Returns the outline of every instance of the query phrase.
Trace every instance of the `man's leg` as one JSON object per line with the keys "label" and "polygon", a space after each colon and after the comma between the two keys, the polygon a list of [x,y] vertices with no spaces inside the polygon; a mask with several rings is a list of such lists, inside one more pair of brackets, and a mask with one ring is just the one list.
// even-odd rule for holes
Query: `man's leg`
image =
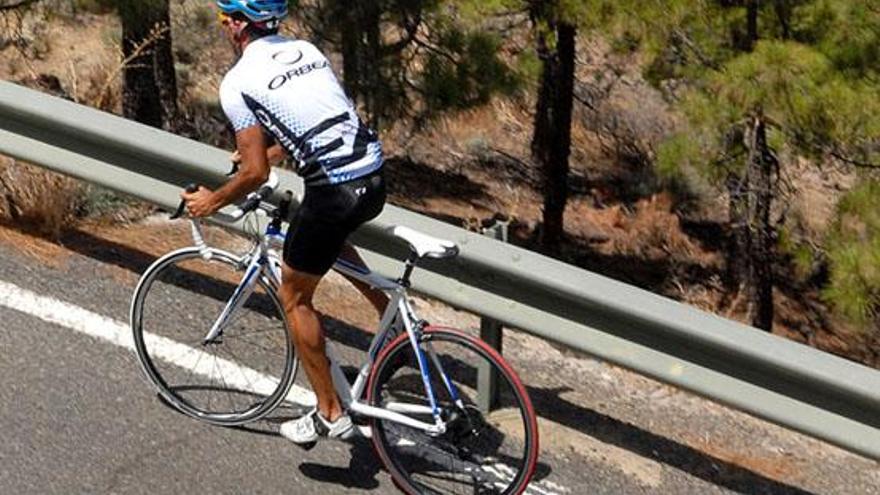
{"label": "man's leg", "polygon": [[319,317],[313,306],[313,296],[316,288],[322,277],[295,270],[284,264],[280,295],[291,326],[290,331],[301,362],[316,395],[320,414],[329,421],[335,421],[343,412],[331,378],[329,362],[326,356],[324,334]]}
{"label": "man's leg", "polygon": [[[383,292],[357,279],[351,277],[345,276],[367,299],[376,310],[381,318],[384,314],[389,302],[388,296]],[[339,257],[345,260],[356,265],[366,267],[366,264],[357,251],[350,243],[346,242]]]}

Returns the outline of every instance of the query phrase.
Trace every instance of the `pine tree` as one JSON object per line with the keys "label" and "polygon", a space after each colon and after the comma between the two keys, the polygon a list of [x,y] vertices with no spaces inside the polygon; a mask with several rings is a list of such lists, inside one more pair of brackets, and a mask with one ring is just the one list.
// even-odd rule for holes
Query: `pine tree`
{"label": "pine tree", "polygon": [[542,171],[544,199],[541,245],[544,250],[551,253],[557,253],[564,236],[564,214],[568,199],[571,141],[571,131],[574,96],[576,46],[577,29],[572,19],[567,18],[559,2],[551,0],[537,0],[529,3],[530,16],[536,30],[536,50],[542,65],[535,116],[532,144],[532,157]]}
{"label": "pine tree", "polygon": [[465,0],[458,0],[461,6],[484,13],[507,13],[526,12],[531,22],[535,53],[541,64],[531,146],[532,160],[541,172],[544,201],[542,230],[540,240],[542,248],[545,252],[557,254],[564,237],[564,213],[568,201],[572,119],[574,99],[576,45],[579,28],[587,25],[597,16],[592,14],[596,7],[604,2],[593,0],[500,0],[476,2]]}
{"label": "pine tree", "polygon": [[862,184],[849,194],[839,203],[837,218],[830,231],[826,245],[828,259],[832,267],[829,284],[825,291],[825,295],[845,317],[857,324],[876,332],[880,326],[880,207],[880,180],[869,180]]}
{"label": "pine tree", "polygon": [[174,131],[178,112],[177,101],[177,86],[171,39],[169,5],[168,0],[114,0],[122,22],[122,51],[127,62],[124,70],[123,109],[124,116],[145,124]]}
{"label": "pine tree", "polygon": [[371,126],[380,127],[386,122],[394,120],[410,108],[409,101],[412,68],[408,66],[411,59],[411,53],[417,44],[416,36],[424,29],[425,22],[436,10],[439,2],[435,0],[366,0],[355,2],[344,0],[325,0],[297,7],[298,13],[305,21],[317,42],[330,45],[342,55],[343,83],[349,96],[361,105]]}
{"label": "pine tree", "polygon": [[[675,0],[668,2],[622,2],[624,12],[643,23],[631,23],[655,57],[647,73],[659,85],[673,81],[686,88],[678,103],[688,116],[688,127],[662,147],[659,158],[661,167],[674,170],[682,166],[694,167],[728,190],[730,201],[731,248],[728,255],[730,279],[746,293],[751,324],[770,331],[773,320],[773,267],[777,260],[778,219],[771,215],[783,192],[779,187],[780,168],[787,166],[782,157],[806,156],[818,162],[831,156],[849,159],[864,157],[878,134],[871,134],[873,117],[854,102],[871,94],[866,78],[853,78],[854,65],[846,59],[867,60],[875,54],[871,44],[841,44],[837,37],[848,29],[848,12],[872,8],[870,1],[782,1],[776,2],[703,0],[692,2]],[[862,66],[860,74],[868,74],[867,66]]]}
{"label": "pine tree", "polygon": [[[874,333],[875,338],[880,338],[880,240],[880,181],[877,171],[880,166],[880,56],[880,4],[868,1],[855,1],[836,6],[836,14],[846,29],[833,30],[819,40],[820,48],[857,91],[835,95],[833,101],[843,114],[858,116],[852,119],[834,121],[829,124],[835,140],[846,145],[832,150],[836,157],[863,170],[863,182],[838,203],[837,215],[825,241],[824,254],[829,266],[830,280],[824,291],[825,298],[845,317],[854,323]],[[874,136],[867,146],[860,144],[861,135]],[[846,154],[846,149],[855,149],[856,153]]]}

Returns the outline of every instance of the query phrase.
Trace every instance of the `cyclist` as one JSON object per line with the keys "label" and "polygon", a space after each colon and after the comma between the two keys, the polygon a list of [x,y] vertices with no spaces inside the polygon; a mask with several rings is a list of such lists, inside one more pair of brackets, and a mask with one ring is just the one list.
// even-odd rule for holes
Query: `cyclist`
{"label": "cyclist", "polygon": [[[231,42],[239,61],[224,77],[220,90],[220,102],[236,133],[237,153],[233,156],[241,161],[240,171],[227,183],[215,191],[204,188],[182,195],[192,215],[207,216],[259,187],[268,178],[270,165],[286,154],[294,159],[298,173],[305,181],[305,196],[290,224],[284,248],[283,282],[280,293],[291,327],[294,343],[317,398],[317,407],[305,416],[281,425],[281,434],[296,443],[310,443],[322,437],[347,438],[354,428],[334,389],[325,352],[324,332],[312,301],[316,287],[339,255],[363,264],[346,239],[349,234],[382,211],[386,196],[382,171],[383,163],[382,148],[376,134],[361,122],[354,107],[339,84],[326,57],[310,43],[278,35],[279,23],[288,15],[287,0],[218,0],[219,16],[225,34]],[[358,282],[356,286],[381,313],[387,304],[387,296]],[[266,133],[271,135],[275,143],[267,143]]]}

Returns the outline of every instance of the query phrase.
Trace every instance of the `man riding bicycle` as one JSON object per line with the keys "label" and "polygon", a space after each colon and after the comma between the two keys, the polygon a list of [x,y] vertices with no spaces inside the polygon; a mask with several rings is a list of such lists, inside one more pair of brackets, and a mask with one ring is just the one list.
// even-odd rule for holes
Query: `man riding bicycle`
{"label": "man riding bicycle", "polygon": [[[197,192],[181,194],[193,216],[208,216],[255,190],[268,179],[270,164],[290,155],[305,183],[305,196],[289,227],[283,251],[283,279],[280,295],[290,323],[292,338],[317,398],[317,408],[306,415],[281,425],[281,434],[296,443],[310,443],[322,437],[347,438],[354,428],[334,389],[325,352],[324,332],[312,300],[317,285],[339,256],[363,263],[346,240],[349,234],[381,213],[386,197],[382,171],[383,163],[382,149],[376,133],[362,123],[352,103],[339,84],[326,57],[311,43],[278,35],[279,23],[288,15],[287,0],[218,0],[220,22],[239,60],[225,76],[220,89],[220,102],[236,133],[237,150],[234,158],[242,163],[239,171],[231,180],[215,191],[202,187]],[[387,304],[387,297],[360,282],[355,284],[381,314]],[[266,142],[268,133],[276,143]]]}

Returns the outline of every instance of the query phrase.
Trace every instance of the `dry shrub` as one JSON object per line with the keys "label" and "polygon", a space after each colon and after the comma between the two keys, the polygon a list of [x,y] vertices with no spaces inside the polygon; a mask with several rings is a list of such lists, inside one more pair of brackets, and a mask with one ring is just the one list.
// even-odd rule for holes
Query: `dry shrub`
{"label": "dry shrub", "polygon": [[3,158],[0,162],[0,221],[46,236],[57,238],[63,230],[71,225],[76,217],[76,213],[82,205],[82,186],[76,180],[17,161]]}
{"label": "dry shrub", "polygon": [[703,266],[711,265],[715,261],[714,256],[704,250],[683,232],[679,218],[673,211],[674,200],[669,194],[660,193],[638,201],[630,211],[620,205],[610,208],[612,226],[614,230],[611,242],[604,248],[612,250],[614,254],[630,256],[648,260],[666,260],[673,263],[696,263]]}
{"label": "dry shrub", "polygon": [[83,74],[77,73],[76,69],[71,70],[70,78],[72,82],[73,96],[75,101],[92,106],[100,110],[113,113],[121,113],[122,103],[122,86],[114,83],[113,75],[119,63],[115,61],[103,61],[96,65],[91,67]]}
{"label": "dry shrub", "polygon": [[676,124],[676,117],[661,93],[644,79],[641,69],[641,60],[633,54],[620,52],[601,38],[595,38],[585,42],[579,54],[575,88],[576,114],[583,126],[596,135],[602,154],[618,163],[637,171],[641,169],[650,170],[655,160],[657,147],[673,132]]}

